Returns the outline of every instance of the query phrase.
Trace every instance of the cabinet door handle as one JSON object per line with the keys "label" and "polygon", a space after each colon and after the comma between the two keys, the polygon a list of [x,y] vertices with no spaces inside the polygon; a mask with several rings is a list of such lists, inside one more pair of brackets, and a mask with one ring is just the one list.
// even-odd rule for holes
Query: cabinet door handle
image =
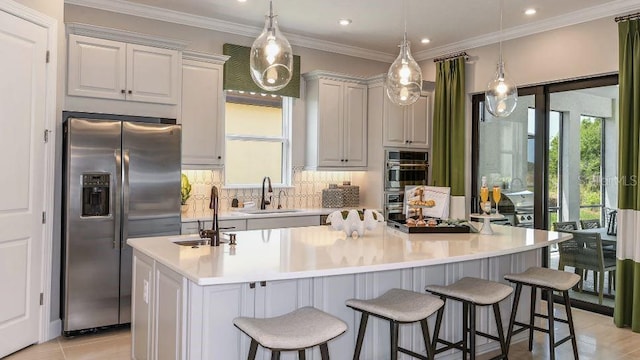
{"label": "cabinet door handle", "polygon": [[266,287],[266,281],[260,281],[260,286],[262,287]]}
{"label": "cabinet door handle", "polygon": [[256,284],[254,283],[256,282],[253,282],[249,283],[249,285],[250,289],[254,289]]}
{"label": "cabinet door handle", "polygon": [[220,161],[221,157],[222,156],[217,156],[217,160],[218,158]]}
{"label": "cabinet door handle", "polygon": [[343,161],[347,162],[350,160],[346,159]]}
{"label": "cabinet door handle", "polygon": [[128,94],[132,94],[132,90],[128,90]]}
{"label": "cabinet door handle", "polygon": [[121,92],[123,94],[125,94],[126,93],[125,89],[122,89]]}

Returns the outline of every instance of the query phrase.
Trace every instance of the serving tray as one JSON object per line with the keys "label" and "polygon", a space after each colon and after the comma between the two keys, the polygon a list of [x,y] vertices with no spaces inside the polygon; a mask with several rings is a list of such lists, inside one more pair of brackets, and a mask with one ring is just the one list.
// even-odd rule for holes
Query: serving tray
{"label": "serving tray", "polygon": [[465,225],[429,226],[424,226],[406,225],[405,223],[388,220],[386,225],[393,228],[406,233],[470,233],[471,231],[469,226]]}

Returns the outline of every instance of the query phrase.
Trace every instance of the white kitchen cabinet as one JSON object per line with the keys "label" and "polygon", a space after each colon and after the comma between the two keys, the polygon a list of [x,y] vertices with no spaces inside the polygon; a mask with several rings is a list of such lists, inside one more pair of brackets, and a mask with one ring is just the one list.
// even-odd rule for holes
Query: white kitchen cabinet
{"label": "white kitchen cabinet", "polygon": [[186,310],[185,303],[187,300],[187,279],[159,263],[155,263],[155,294],[154,309],[157,309],[155,316],[155,322],[153,332],[153,347],[154,359],[165,360],[181,359],[186,358],[183,335],[183,320],[186,315]]}
{"label": "white kitchen cabinet", "polygon": [[313,169],[364,170],[367,165],[367,87],[364,79],[323,72],[315,71],[304,75],[306,83],[307,139],[306,166]]}
{"label": "white kitchen cabinet", "polygon": [[140,360],[157,359],[186,359],[183,326],[186,315],[187,279],[170,269],[139,252],[135,250],[133,255],[132,314],[132,359]]}
{"label": "white kitchen cabinet", "polygon": [[392,103],[385,92],[383,104],[383,146],[396,147],[418,148],[423,149],[430,147],[430,115],[429,98],[424,95],[420,97],[416,103],[408,106],[400,106]]}
{"label": "white kitchen cabinet", "polygon": [[179,75],[180,54],[177,50],[161,48],[72,34],[69,34],[68,74],[67,91],[68,95],[107,99],[177,105],[180,82]]}
{"label": "white kitchen cabinet", "polygon": [[224,161],[224,145],[225,141],[224,128],[224,117],[225,99],[223,89],[223,66],[228,56],[211,55],[192,52],[184,52],[182,64],[182,89],[180,117],[179,121],[182,125],[182,164],[188,168],[209,168],[222,166]]}
{"label": "white kitchen cabinet", "polygon": [[[308,278],[298,280],[288,280],[209,286],[203,287],[190,283],[190,296],[192,310],[189,319],[189,332],[192,337],[189,343],[190,358],[200,359],[242,359],[247,358],[250,342],[250,338],[239,331],[233,324],[233,319],[240,316],[264,318],[282,315],[301,307],[311,305],[311,282]],[[271,358],[271,353],[260,347],[256,358],[266,360]],[[282,354],[282,360],[297,359],[297,352],[287,352]]]}

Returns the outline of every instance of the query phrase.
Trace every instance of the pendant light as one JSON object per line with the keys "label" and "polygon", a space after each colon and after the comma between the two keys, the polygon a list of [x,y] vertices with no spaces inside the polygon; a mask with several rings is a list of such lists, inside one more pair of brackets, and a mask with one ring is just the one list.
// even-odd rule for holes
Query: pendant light
{"label": "pendant light", "polygon": [[515,110],[518,98],[517,89],[516,85],[506,76],[505,67],[502,54],[502,16],[503,18],[502,11],[503,0],[500,1],[500,39],[499,43],[500,51],[495,78],[491,81],[489,83],[485,92],[485,101],[488,112],[495,117],[507,117]]}
{"label": "pendant light", "polygon": [[386,91],[387,95],[392,102],[398,105],[410,105],[416,102],[420,98],[422,87],[422,74],[419,66],[412,56],[410,50],[410,44],[407,40],[406,21],[406,12],[404,8],[404,2],[403,0],[404,24],[405,29],[403,40],[399,46],[401,51],[398,56],[391,65],[387,73],[386,86]]}
{"label": "pendant light", "polygon": [[250,73],[255,83],[261,88],[268,91],[274,91],[282,89],[288,84],[292,77],[293,69],[293,58],[292,49],[288,41],[280,31],[278,27],[277,16],[273,14],[272,1],[269,1],[269,15],[265,17],[265,25],[263,31],[253,43],[250,54]]}

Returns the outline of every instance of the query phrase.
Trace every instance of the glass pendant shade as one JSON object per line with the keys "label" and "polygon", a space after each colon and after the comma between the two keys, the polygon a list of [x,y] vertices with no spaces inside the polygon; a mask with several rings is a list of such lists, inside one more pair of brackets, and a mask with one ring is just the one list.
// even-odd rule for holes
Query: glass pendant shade
{"label": "glass pendant shade", "polygon": [[422,87],[422,74],[419,66],[410,54],[410,45],[406,38],[406,32],[403,41],[400,46],[400,51],[399,55],[391,65],[388,71],[386,82],[386,91],[387,95],[392,102],[398,105],[410,105],[416,102],[420,98]]}
{"label": "glass pendant shade", "polygon": [[250,70],[252,78],[257,85],[261,88],[268,91],[274,91],[282,89],[288,84],[292,77],[293,69],[293,58],[292,49],[288,41],[279,30],[277,22],[277,18],[270,8],[270,14],[266,17],[264,30],[260,35],[253,43],[250,54]]}
{"label": "glass pendant shade", "polygon": [[514,83],[507,78],[504,68],[504,62],[500,61],[498,64],[495,78],[489,83],[485,92],[485,102],[488,112],[495,117],[507,117],[515,110],[518,98],[517,89]]}

